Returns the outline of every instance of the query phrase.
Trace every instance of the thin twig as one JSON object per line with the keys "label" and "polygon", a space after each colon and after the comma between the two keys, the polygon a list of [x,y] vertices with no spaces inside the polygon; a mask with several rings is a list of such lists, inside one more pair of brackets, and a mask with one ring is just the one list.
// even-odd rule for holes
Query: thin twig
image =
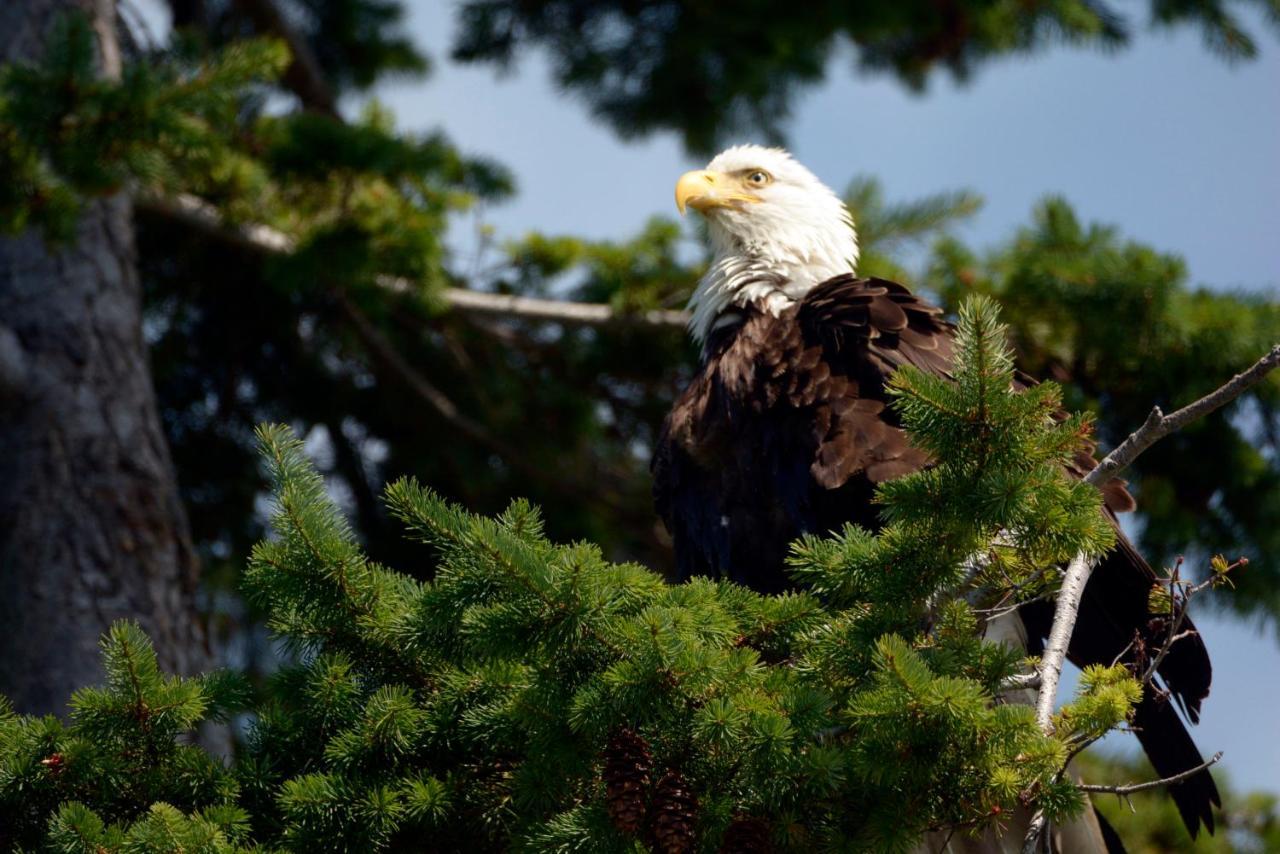
{"label": "thin twig", "polygon": [[1187,586],[1181,580],[1180,571],[1182,557],[1176,562],[1168,582],[1170,589],[1170,605],[1169,624],[1164,642],[1139,679],[1144,685],[1150,683],[1175,643],[1185,638],[1194,636],[1199,633],[1194,629],[1182,630],[1188,615],[1191,601],[1206,590],[1226,580],[1227,573],[1249,563],[1244,557],[1227,566],[1223,560],[1223,568],[1220,572],[1215,569],[1211,570],[1209,576],[1199,583]]}
{"label": "thin twig", "polygon": [[1235,376],[1216,390],[1169,415],[1165,415],[1158,405],[1153,408],[1145,423],[1110,453],[1084,478],[1085,482],[1100,487],[1130,465],[1137,457],[1158,440],[1236,399],[1245,391],[1263,380],[1268,373],[1280,365],[1280,344],[1275,344],[1270,351],[1245,371]]}
{"label": "thin twig", "polygon": [[1060,781],[1066,774],[1071,763],[1076,757],[1103,737],[1099,735],[1081,739],[1068,753],[1062,767],[1055,776],[1055,780]]}
{"label": "thin twig", "polygon": [[[451,309],[479,317],[551,322],[572,326],[629,326],[663,328],[683,328],[689,321],[685,311],[655,309],[641,312],[620,311],[609,305],[498,294],[459,288],[444,288],[438,296]],[[288,255],[297,249],[297,242],[293,237],[264,224],[235,224],[225,222],[214,206],[192,195],[182,194],[169,197],[141,195],[135,200],[136,207],[146,212],[175,221],[247,250],[268,255]],[[380,286],[395,293],[406,293],[415,289],[417,285],[408,279],[382,275],[375,279]]]}
{"label": "thin twig", "polygon": [[1208,760],[1195,767],[1165,778],[1139,783],[1115,786],[1109,785],[1081,784],[1077,787],[1082,791],[1092,793],[1116,794],[1122,796],[1175,784],[1207,769],[1219,762],[1223,756],[1223,752],[1219,751]]}

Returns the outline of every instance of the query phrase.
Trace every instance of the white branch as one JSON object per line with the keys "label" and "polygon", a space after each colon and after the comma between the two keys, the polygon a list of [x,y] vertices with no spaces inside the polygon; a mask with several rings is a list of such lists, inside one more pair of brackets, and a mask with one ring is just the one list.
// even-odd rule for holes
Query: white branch
{"label": "white branch", "polygon": [[619,312],[609,305],[533,298],[511,295],[496,294],[466,289],[450,288],[444,294],[445,300],[456,310],[482,315],[517,316],[524,319],[552,321],[574,325],[641,325],[667,327],[685,327],[689,317],[684,311],[655,309],[637,313]]}
{"label": "white branch", "polygon": [[[1083,480],[1095,486],[1101,486],[1118,474],[1156,441],[1237,398],[1247,389],[1260,382],[1280,363],[1280,343],[1252,366],[1209,394],[1167,416],[1158,407],[1154,407],[1146,422],[1103,459]],[[1040,667],[1041,683],[1036,705],[1036,721],[1046,733],[1052,733],[1052,715],[1068,645],[1072,636],[1081,598],[1092,570],[1092,561],[1083,553],[1076,556],[1068,566],[1059,593],[1052,626]],[[1037,810],[1024,837],[1023,854],[1035,854],[1045,826],[1044,812]],[[1197,768],[1185,773],[1187,777],[1203,769]]]}
{"label": "white branch", "polygon": [[[439,296],[451,309],[473,315],[560,323],[577,326],[644,326],[662,328],[681,328],[688,324],[688,313],[677,310],[620,311],[609,305],[499,294],[459,288],[445,288]],[[297,242],[293,237],[269,226],[258,224],[239,225],[225,222],[214,206],[192,195],[183,194],[171,197],[140,196],[134,203],[140,208],[172,219],[250,250],[270,255],[286,255],[296,250]],[[405,293],[414,289],[415,284],[407,279],[390,276],[377,276],[378,285],[394,292]]]}
{"label": "white branch", "polygon": [[1040,668],[1041,684],[1036,703],[1036,719],[1042,730],[1052,734],[1052,715],[1065,658],[1078,613],[1080,601],[1094,564],[1094,560],[1081,552],[1070,563],[1065,571],[1058,596],[1054,619],[1042,657]]}
{"label": "white branch", "polygon": [[1040,847],[1040,841],[1047,823],[1047,819],[1043,809],[1037,809],[1034,814],[1029,824],[1023,841],[1022,854],[1037,854]]}
{"label": "white branch", "polygon": [[1042,680],[1041,676],[1038,672],[1027,674],[1016,674],[1007,678],[1000,683],[1001,690],[1017,690],[1037,688],[1041,686]]}

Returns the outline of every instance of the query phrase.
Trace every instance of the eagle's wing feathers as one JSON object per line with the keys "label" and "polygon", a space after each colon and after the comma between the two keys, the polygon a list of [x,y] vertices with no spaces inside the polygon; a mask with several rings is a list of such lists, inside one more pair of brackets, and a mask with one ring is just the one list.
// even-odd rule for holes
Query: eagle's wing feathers
{"label": "eagle's wing feathers", "polygon": [[830,279],[811,291],[796,309],[795,326],[808,357],[828,366],[828,372],[844,381],[827,383],[820,398],[791,401],[793,405],[813,406],[816,452],[811,468],[814,479],[825,489],[838,489],[852,477],[862,473],[874,484],[917,470],[928,463],[927,455],[912,446],[891,411],[885,409],[885,385],[894,370],[906,364],[946,376],[951,356],[951,325],[941,318],[941,312],[896,283],[878,279],[858,279],[851,274]]}
{"label": "eagle's wing feathers", "polygon": [[[890,407],[885,386],[894,369],[908,365],[942,377],[950,376],[954,330],[939,310],[894,282],[843,275],[822,283],[777,317],[761,310],[743,312],[742,323],[711,333],[703,366],[669,414],[654,455],[655,503],[673,536],[681,577],[706,573],[725,575],[761,591],[778,591],[790,586],[782,568],[788,543],[801,533],[830,531],[850,522],[876,528],[875,484],[928,466],[928,456],[912,447]],[[1087,586],[1069,656],[1074,663],[1109,662],[1132,653],[1131,641],[1160,642],[1148,625],[1147,600],[1156,574],[1119,531],[1117,548],[1103,560]],[[1134,721],[1149,756],[1163,775],[1198,765],[1199,753],[1169,701],[1147,695]],[[1174,645],[1159,671],[1171,695],[1194,722],[1209,687],[1211,670],[1203,643],[1195,634]],[[1190,832],[1213,825],[1211,805],[1220,799],[1211,776],[1205,771],[1170,789]],[[1052,602],[1025,605],[1021,612],[1033,645],[1045,638],[1053,615]],[[1122,482],[1114,481],[1103,490],[1109,513],[1133,510],[1133,500]],[[1084,448],[1067,468],[1079,478],[1094,466],[1093,448]],[[1020,385],[1034,385],[1033,378],[1018,376]]]}

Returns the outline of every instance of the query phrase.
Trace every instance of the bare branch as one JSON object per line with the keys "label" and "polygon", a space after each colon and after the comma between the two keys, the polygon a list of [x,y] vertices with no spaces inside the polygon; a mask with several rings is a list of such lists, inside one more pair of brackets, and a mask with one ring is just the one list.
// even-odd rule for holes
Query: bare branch
{"label": "bare branch", "polygon": [[1085,478],[1086,482],[1100,487],[1127,467],[1142,453],[1158,440],[1236,399],[1248,389],[1261,381],[1280,364],[1280,344],[1276,344],[1272,349],[1247,370],[1235,376],[1216,390],[1169,415],[1165,415],[1158,406],[1153,408],[1145,423],[1103,459]]}
{"label": "bare branch", "polygon": [[1081,552],[1069,564],[1064,574],[1058,597],[1054,619],[1042,657],[1040,669],[1042,680],[1036,703],[1036,719],[1042,730],[1049,734],[1053,731],[1051,720],[1059,683],[1068,647],[1074,628],[1083,591],[1096,560]]}
{"label": "bare branch", "polygon": [[1188,586],[1181,582],[1180,573],[1182,558],[1179,558],[1168,581],[1170,589],[1170,607],[1169,622],[1165,640],[1141,676],[1140,681],[1144,684],[1150,683],[1174,644],[1178,641],[1199,634],[1195,629],[1182,630],[1187,618],[1191,600],[1206,590],[1225,581],[1227,572],[1249,563],[1244,557],[1229,566],[1225,565],[1221,572],[1214,570],[1202,582]]}
{"label": "bare branch", "polygon": [[1027,831],[1024,836],[1023,846],[1021,850],[1022,854],[1038,854],[1040,847],[1040,841],[1047,823],[1047,817],[1042,809],[1037,809],[1028,825]]}
{"label": "bare branch", "polygon": [[515,316],[523,319],[552,321],[573,325],[628,325],[683,328],[687,324],[688,316],[685,311],[653,309],[638,313],[619,312],[610,305],[530,298],[521,296],[496,294],[464,289],[447,289],[445,299],[454,309],[484,316]]}
{"label": "bare branch", "polygon": [[286,42],[293,60],[285,72],[283,80],[287,87],[296,94],[305,108],[339,119],[335,94],[325,76],[317,58],[305,38],[293,27],[273,0],[236,0],[236,5],[249,18],[260,33],[274,35]]}
{"label": "bare branch", "polygon": [[520,454],[492,435],[480,424],[461,413],[453,401],[406,361],[394,346],[372,322],[347,297],[338,294],[336,300],[352,327],[374,356],[392,369],[418,397],[424,401],[450,424],[460,432],[508,460],[519,460]]}
{"label": "bare branch", "polygon": [[[1109,454],[1083,479],[1099,488],[1123,470],[1156,441],[1238,398],[1244,391],[1262,381],[1280,362],[1280,343],[1252,366],[1207,395],[1167,416],[1155,406],[1146,422]],[[1040,667],[1042,680],[1036,703],[1036,721],[1046,733],[1052,733],[1052,715],[1068,644],[1073,633],[1081,597],[1092,570],[1093,563],[1085,554],[1079,554],[1069,564],[1060,589],[1053,623]],[[1044,812],[1037,810],[1024,837],[1023,854],[1035,854],[1045,827]],[[1189,776],[1202,769],[1196,768],[1178,777]],[[1175,635],[1182,621],[1177,621],[1171,634]]]}
{"label": "bare branch", "polygon": [[[479,317],[552,322],[573,326],[626,326],[668,328],[683,328],[689,320],[686,312],[674,310],[652,310],[641,312],[620,311],[609,305],[498,294],[459,288],[445,288],[439,296],[451,309]],[[278,230],[262,224],[235,224],[225,222],[214,206],[192,195],[184,194],[172,197],[140,196],[135,205],[143,211],[173,220],[244,249],[268,255],[285,255],[297,250],[297,240]],[[390,276],[379,276],[376,281],[383,287],[397,293],[410,293],[416,286],[407,279]]]}
{"label": "bare branch", "polygon": [[257,224],[238,224],[226,222],[215,206],[194,195],[184,193],[171,196],[139,194],[134,197],[135,209],[174,221],[203,234],[253,252],[270,255],[281,255],[293,252],[296,248],[295,238],[269,226]]}
{"label": "bare branch", "polygon": [[1207,761],[1195,767],[1165,778],[1140,783],[1116,786],[1108,785],[1081,784],[1077,787],[1082,791],[1090,793],[1103,793],[1121,795],[1126,795],[1175,784],[1191,777],[1211,767],[1220,761],[1224,754],[1221,750]]}
{"label": "bare branch", "polygon": [[1028,674],[1016,674],[1007,678],[1000,683],[1001,690],[1016,690],[1036,688],[1040,687],[1042,679],[1039,673],[1032,673]]}

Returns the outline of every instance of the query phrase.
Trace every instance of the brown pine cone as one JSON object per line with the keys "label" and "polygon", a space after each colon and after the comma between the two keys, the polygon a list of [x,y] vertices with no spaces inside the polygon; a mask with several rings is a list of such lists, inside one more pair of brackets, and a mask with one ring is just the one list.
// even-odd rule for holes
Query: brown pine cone
{"label": "brown pine cone", "polygon": [[609,741],[604,752],[605,761],[602,775],[606,786],[606,801],[608,813],[613,824],[624,833],[635,836],[640,830],[644,823],[652,763],[652,759],[647,742],[632,730],[623,728],[614,732]]}
{"label": "brown pine cone", "polygon": [[746,816],[740,816],[731,823],[725,834],[720,849],[720,854],[771,854],[773,847],[770,837],[770,828],[768,823],[762,819]]}
{"label": "brown pine cone", "polygon": [[649,811],[650,823],[649,829],[653,850],[659,854],[686,854],[694,849],[696,820],[698,807],[697,800],[684,778],[676,771],[669,771],[658,783]]}

